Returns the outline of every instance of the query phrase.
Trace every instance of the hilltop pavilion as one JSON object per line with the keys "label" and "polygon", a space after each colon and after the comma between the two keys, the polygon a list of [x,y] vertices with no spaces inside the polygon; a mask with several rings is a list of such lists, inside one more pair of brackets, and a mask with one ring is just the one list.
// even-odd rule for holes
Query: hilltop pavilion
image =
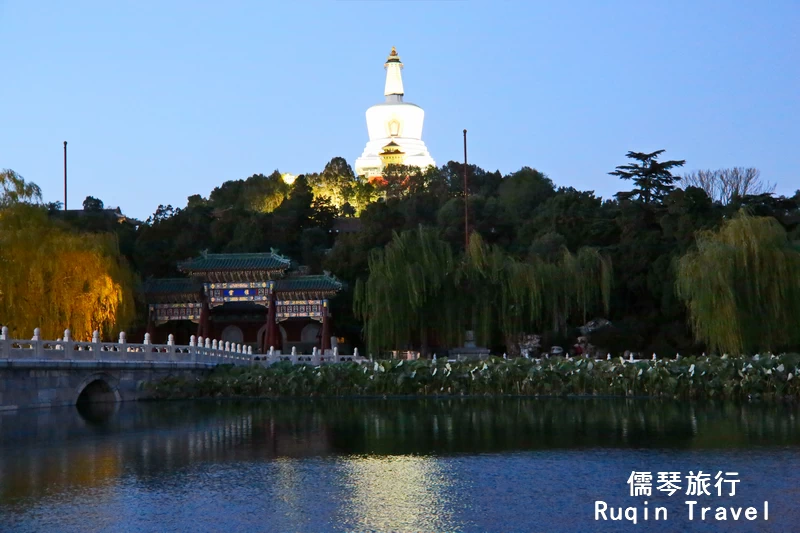
{"label": "hilltop pavilion", "polygon": [[421,138],[425,111],[417,105],[403,101],[404,91],[401,73],[403,65],[396,50],[393,46],[385,65],[386,72],[385,91],[385,102],[370,107],[366,113],[369,140],[362,154],[355,162],[355,174],[369,178],[381,175],[385,164],[400,164],[425,168],[435,163]]}
{"label": "hilltop pavilion", "polygon": [[342,288],[342,283],[330,274],[310,275],[292,267],[290,260],[274,252],[265,253],[203,254],[196,258],[180,263],[177,268],[187,277],[146,280],[143,291],[148,304],[148,330],[155,343],[164,342],[171,332],[178,343],[188,343],[188,335],[194,335],[251,346],[254,353],[265,353],[272,347],[285,353],[296,347],[299,353],[310,353],[314,346],[323,350],[332,349],[330,301]]}

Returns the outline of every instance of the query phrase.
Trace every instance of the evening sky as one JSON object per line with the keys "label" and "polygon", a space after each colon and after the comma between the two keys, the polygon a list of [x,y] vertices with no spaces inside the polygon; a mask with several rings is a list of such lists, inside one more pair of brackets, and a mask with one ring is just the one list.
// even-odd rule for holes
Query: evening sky
{"label": "evening sky", "polygon": [[424,139],[438,164],[463,158],[462,129],[469,129],[469,162],[507,174],[527,165],[547,173],[557,184],[591,190],[607,198],[623,186],[609,171],[626,162],[625,152],[665,149],[667,158],[687,159],[686,170],[740,166],[755,166],[786,195],[800,187],[796,162],[800,139],[800,2],[789,0],[715,2],[681,0],[666,2],[379,1],[279,2],[245,1],[0,1],[0,66],[4,75],[0,88],[0,168],[11,168],[42,187],[46,201],[63,200],[63,141],[69,141],[69,207],[76,208],[88,194],[143,220],[161,204],[183,207],[189,194],[207,195],[224,181],[277,170],[296,174],[321,170],[332,157],[343,156],[352,166],[368,141],[364,113],[370,105],[383,101],[384,62],[393,44],[404,63],[405,99],[425,108]]}

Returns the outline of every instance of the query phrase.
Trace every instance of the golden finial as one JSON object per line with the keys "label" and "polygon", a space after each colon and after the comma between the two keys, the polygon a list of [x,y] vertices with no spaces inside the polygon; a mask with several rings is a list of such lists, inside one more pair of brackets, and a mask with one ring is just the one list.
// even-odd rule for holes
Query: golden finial
{"label": "golden finial", "polygon": [[400,63],[400,59],[395,47],[393,46],[389,55],[387,59],[387,63]]}

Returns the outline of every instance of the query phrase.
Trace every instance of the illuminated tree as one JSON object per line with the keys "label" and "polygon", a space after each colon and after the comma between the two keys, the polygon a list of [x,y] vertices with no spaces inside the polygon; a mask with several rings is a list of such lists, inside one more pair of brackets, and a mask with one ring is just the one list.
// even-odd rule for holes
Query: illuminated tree
{"label": "illuminated tree", "polygon": [[94,330],[99,330],[106,339],[131,323],[134,316],[134,275],[120,254],[115,236],[108,233],[78,233],[67,230],[48,218],[45,208],[24,203],[16,203],[0,210],[0,316],[4,325],[8,325],[12,336],[28,339],[36,327],[40,327],[44,337],[53,339],[62,336],[64,329],[70,328],[75,339],[90,340]]}

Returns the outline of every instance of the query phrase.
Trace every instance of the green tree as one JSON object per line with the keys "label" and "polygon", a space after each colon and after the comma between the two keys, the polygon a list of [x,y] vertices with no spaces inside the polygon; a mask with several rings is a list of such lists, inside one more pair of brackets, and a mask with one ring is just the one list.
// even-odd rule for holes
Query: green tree
{"label": "green tree", "polygon": [[675,182],[681,179],[673,175],[670,170],[677,167],[681,167],[685,164],[685,160],[672,160],[659,162],[658,157],[666,150],[662,149],[651,153],[627,152],[626,157],[638,162],[616,167],[615,171],[608,173],[626,180],[632,180],[636,188],[627,192],[618,193],[617,197],[623,200],[633,200],[640,201],[646,204],[662,202],[667,195],[675,188]]}
{"label": "green tree", "polygon": [[504,178],[498,189],[498,196],[509,214],[516,221],[522,221],[528,219],[537,207],[555,194],[555,188],[551,180],[544,174],[529,167],[524,167],[518,171]]}
{"label": "green tree", "polygon": [[364,323],[364,330],[370,351],[377,355],[387,349],[402,349],[418,346],[423,353],[427,353],[430,333],[434,328],[440,341],[453,344],[459,336],[463,326],[459,303],[460,298],[454,280],[457,263],[450,246],[439,238],[435,230],[420,227],[416,230],[393,234],[392,242],[384,249],[373,249],[369,256],[369,276],[365,282],[360,279],[356,284],[354,298],[354,312]]}
{"label": "green tree", "polygon": [[104,203],[99,199],[95,198],[91,196],[87,196],[83,202],[83,208],[85,211],[98,212],[104,210]]}
{"label": "green tree", "polygon": [[432,336],[445,346],[462,341],[463,332],[475,323],[479,341],[490,344],[496,331],[508,340],[524,332],[548,330],[563,331],[571,318],[585,319],[587,312],[602,303],[607,311],[611,282],[611,264],[596,250],[582,249],[574,256],[563,248],[554,262],[535,256],[524,262],[515,259],[496,246],[486,245],[478,233],[472,233],[469,249],[463,258],[457,258],[448,243],[440,238],[436,230],[420,227],[416,230],[394,233],[392,242],[383,249],[372,250],[369,259],[369,275],[366,281],[357,281],[354,298],[355,314],[365,322],[365,334],[371,351],[417,347],[426,354]]}
{"label": "green tree", "polygon": [[20,203],[40,203],[42,197],[41,190],[36,184],[27,182],[18,174],[12,170],[6,169],[0,171],[0,208],[6,207],[13,204]]}
{"label": "green tree", "polygon": [[677,293],[687,306],[690,323],[698,339],[706,343],[711,350],[736,354],[800,346],[800,328],[796,327],[800,319],[800,249],[788,240],[785,229],[773,217],[752,217],[741,211],[736,217],[725,222],[719,231],[703,231],[698,234],[696,248],[681,257],[678,263]]}

